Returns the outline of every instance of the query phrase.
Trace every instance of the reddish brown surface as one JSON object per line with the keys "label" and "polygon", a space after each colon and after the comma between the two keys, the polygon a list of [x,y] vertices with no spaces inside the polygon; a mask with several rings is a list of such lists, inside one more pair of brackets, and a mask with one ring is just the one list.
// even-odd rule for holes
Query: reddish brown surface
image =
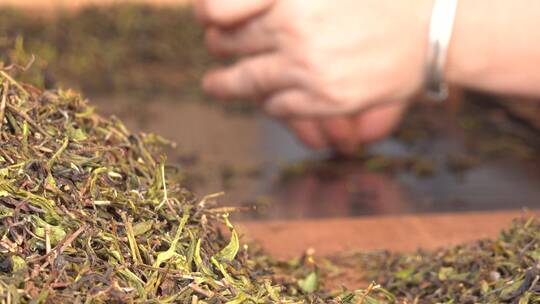
{"label": "reddish brown surface", "polygon": [[294,221],[242,222],[239,229],[247,238],[257,240],[269,253],[278,258],[289,258],[301,255],[306,249],[311,248],[315,249],[317,255],[322,256],[330,255],[350,250],[372,251],[379,250],[404,251],[413,251],[420,247],[426,249],[432,249],[475,240],[488,237],[495,237],[500,231],[508,226],[512,219],[522,216],[524,212],[516,211],[505,212],[429,215],[388,216],[351,219],[308,220]]}

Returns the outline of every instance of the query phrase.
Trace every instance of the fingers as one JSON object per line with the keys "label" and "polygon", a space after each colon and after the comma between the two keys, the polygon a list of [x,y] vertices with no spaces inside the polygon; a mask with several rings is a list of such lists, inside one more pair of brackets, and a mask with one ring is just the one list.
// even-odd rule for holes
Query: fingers
{"label": "fingers", "polygon": [[334,116],[354,112],[358,105],[353,104],[347,105],[341,105],[337,106],[335,102],[327,101],[311,95],[301,90],[294,89],[280,92],[271,96],[264,101],[263,108],[268,114],[275,117],[289,117],[293,116],[314,117]]}
{"label": "fingers", "polygon": [[271,7],[274,1],[275,0],[196,0],[194,4],[197,17],[204,23],[220,26],[233,26],[244,22],[249,19],[262,13]]}
{"label": "fingers", "polygon": [[305,92],[301,90],[287,90],[275,94],[266,99],[262,105],[265,112],[271,116],[276,117],[294,117],[294,115],[290,115],[290,113],[296,113],[315,104],[314,98]]}
{"label": "fingers", "polygon": [[224,99],[257,99],[262,98],[272,92],[284,90],[293,87],[299,83],[300,75],[292,68],[282,68],[289,66],[283,59],[283,57],[273,54],[261,55],[244,59],[230,67],[219,69],[208,73],[203,80],[203,86],[206,92],[216,97]]}
{"label": "fingers", "polygon": [[321,128],[325,134],[330,146],[332,146],[339,154],[349,155],[355,152],[360,143],[360,138],[355,135],[355,129],[354,120],[352,120],[350,116],[334,116],[332,117],[322,118],[320,121]]}
{"label": "fingers", "polygon": [[398,124],[403,113],[407,109],[407,104],[403,102],[396,102],[384,104],[379,107],[350,116],[345,115],[322,118],[289,118],[288,123],[289,128],[295,133],[301,142],[310,147],[316,149],[320,149],[330,147],[339,153],[345,155],[350,155],[354,153],[361,144],[370,143],[388,136],[395,128]]}
{"label": "fingers", "polygon": [[269,31],[265,30],[263,22],[250,22],[243,26],[238,28],[225,30],[214,27],[210,27],[206,32],[206,44],[211,53],[220,56],[243,55],[249,55],[271,51],[274,47],[275,43]]}
{"label": "fingers", "polygon": [[316,149],[321,149],[326,147],[328,143],[325,135],[320,128],[319,124],[317,120],[309,119],[297,118],[299,119],[292,119],[287,122],[288,127],[293,131],[301,142],[307,146]]}
{"label": "fingers", "polygon": [[350,117],[344,116],[331,117],[319,119],[307,118],[296,118],[290,119],[287,123],[289,127],[297,136],[300,141],[307,146],[316,149],[331,147],[340,153],[345,155],[352,154],[358,146],[359,142],[355,134],[354,122]]}
{"label": "fingers", "polygon": [[409,105],[405,102],[391,102],[393,103],[388,103],[358,114],[353,118],[354,122],[354,132],[358,142],[365,143],[369,143],[383,138],[391,134],[399,123],[403,114]]}

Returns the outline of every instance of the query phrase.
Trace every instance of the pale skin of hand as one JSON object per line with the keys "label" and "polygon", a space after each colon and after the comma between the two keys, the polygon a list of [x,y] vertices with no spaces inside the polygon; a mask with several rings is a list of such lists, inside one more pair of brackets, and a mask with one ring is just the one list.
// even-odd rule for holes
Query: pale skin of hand
{"label": "pale skin of hand", "polygon": [[[357,145],[384,137],[393,130],[408,105],[410,97],[421,88],[427,44],[427,36],[433,0],[309,0],[195,0],[196,13],[207,27],[206,39],[210,51],[221,56],[241,56],[240,60],[232,66],[209,72],[204,79],[204,88],[211,94],[224,99],[242,98],[257,100],[269,115],[283,119],[305,144],[315,148],[332,147],[343,153],[350,153]],[[540,17],[540,1],[528,0],[511,2],[504,0],[462,0],[459,5],[454,36],[451,43],[447,68],[448,81],[462,85],[496,92],[540,95]],[[509,11],[517,16],[508,16]],[[531,62],[538,63],[535,69]],[[485,14],[488,7],[491,14]]]}

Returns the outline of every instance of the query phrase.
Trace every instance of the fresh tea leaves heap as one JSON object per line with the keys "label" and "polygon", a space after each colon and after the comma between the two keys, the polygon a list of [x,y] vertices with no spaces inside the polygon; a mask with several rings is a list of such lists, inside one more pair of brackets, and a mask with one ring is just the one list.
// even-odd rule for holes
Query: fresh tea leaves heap
{"label": "fresh tea leaves heap", "polygon": [[[243,246],[226,213],[212,204],[217,194],[198,200],[174,180],[174,173],[167,169],[158,147],[167,142],[156,135],[131,134],[119,120],[99,117],[81,96],[71,91],[45,91],[17,82],[5,70],[0,72],[0,239],[0,300],[4,303],[227,303],[325,303],[321,296],[311,294],[316,289],[303,282],[304,293],[293,278],[282,278],[279,286],[274,282],[272,268],[263,256],[251,258],[247,246]],[[224,236],[220,224],[230,231],[230,236]],[[358,290],[358,295],[367,298],[366,292]],[[347,296],[351,303],[354,293]]]}

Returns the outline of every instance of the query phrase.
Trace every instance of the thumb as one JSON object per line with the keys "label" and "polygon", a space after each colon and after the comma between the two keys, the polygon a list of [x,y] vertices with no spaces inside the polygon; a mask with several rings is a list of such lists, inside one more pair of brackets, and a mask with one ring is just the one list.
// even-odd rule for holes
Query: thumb
{"label": "thumb", "polygon": [[194,3],[196,15],[203,23],[221,26],[232,26],[241,23],[262,13],[270,8],[275,1],[276,0],[195,0]]}

